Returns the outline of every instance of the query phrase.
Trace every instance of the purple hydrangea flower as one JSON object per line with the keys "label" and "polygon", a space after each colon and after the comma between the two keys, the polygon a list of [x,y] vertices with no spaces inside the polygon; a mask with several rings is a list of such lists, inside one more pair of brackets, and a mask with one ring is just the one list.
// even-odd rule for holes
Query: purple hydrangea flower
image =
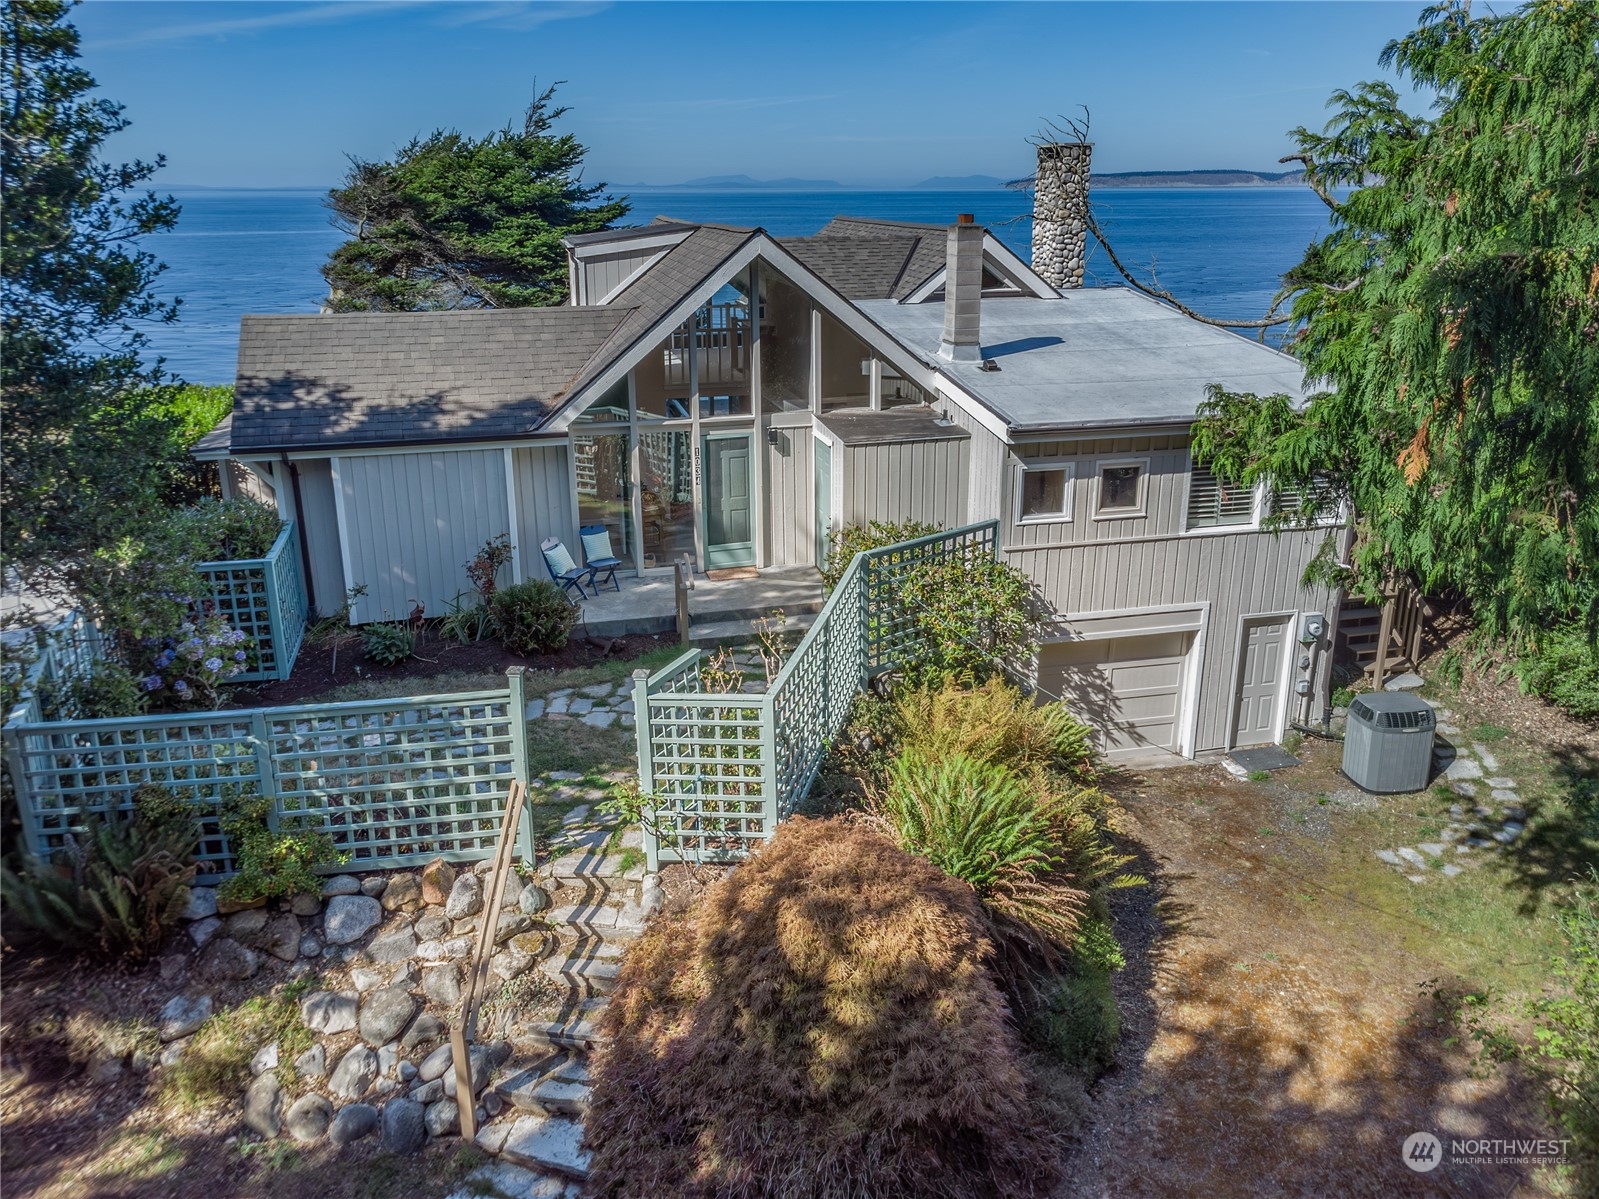
{"label": "purple hydrangea flower", "polygon": [[153,674],[143,678],[140,683],[141,689],[147,692],[152,692],[162,687],[164,681],[161,675]]}
{"label": "purple hydrangea flower", "polygon": [[159,669],[164,669],[172,664],[175,658],[175,652],[170,649],[166,649],[154,659],[154,665]]}
{"label": "purple hydrangea flower", "polygon": [[214,673],[220,671],[222,667],[222,659],[215,657],[205,659],[204,665],[206,669]]}
{"label": "purple hydrangea flower", "polygon": [[247,655],[245,651],[240,650],[235,652],[233,656],[235,661],[242,663],[247,660]]}

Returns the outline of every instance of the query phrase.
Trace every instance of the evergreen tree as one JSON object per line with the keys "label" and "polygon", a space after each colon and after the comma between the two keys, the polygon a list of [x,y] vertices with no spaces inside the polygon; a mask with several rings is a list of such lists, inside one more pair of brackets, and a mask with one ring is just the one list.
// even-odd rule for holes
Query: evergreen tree
{"label": "evergreen tree", "polygon": [[92,95],[96,82],[77,64],[79,39],[63,0],[7,0],[0,31],[4,117],[0,117],[3,255],[0,261],[0,404],[5,430],[0,446],[0,545],[6,568],[37,588],[79,599],[90,555],[129,537],[147,521],[162,482],[153,464],[170,458],[173,424],[140,400],[134,389],[158,382],[160,371],[142,366],[140,322],[174,320],[178,305],[157,298],[152,285],[162,268],[134,239],[173,226],[179,210],[170,197],[134,193],[164,162],[114,164],[100,157],[104,141],[127,126],[120,105]]}
{"label": "evergreen tree", "polygon": [[1354,585],[1371,595],[1391,572],[1409,573],[1429,594],[1454,592],[1468,599],[1480,628],[1535,644],[1542,629],[1582,613],[1599,621],[1599,55],[1599,6],[1588,0],[1535,0],[1507,15],[1472,16],[1466,0],[1448,0],[1425,11],[1417,30],[1386,47],[1379,61],[1437,98],[1428,118],[1404,112],[1394,87],[1378,81],[1333,94],[1334,117],[1322,133],[1294,130],[1308,178],[1332,210],[1332,232],[1311,246],[1287,280],[1302,327],[1291,350],[1330,389],[1297,413],[1284,398],[1214,393],[1195,429],[1195,454],[1229,478],[1302,489],[1321,483],[1320,504],[1350,500],[1357,514]]}
{"label": "evergreen tree", "polygon": [[563,236],[604,230],[628,212],[626,200],[605,197],[605,184],[583,184],[580,169],[586,150],[571,134],[554,134],[553,125],[568,109],[552,106],[553,86],[536,95],[518,132],[509,126],[478,141],[455,131],[438,130],[401,148],[393,162],[377,163],[354,160],[342,186],[331,191],[328,202],[338,226],[352,238],[333,253],[323,270],[336,311],[401,311],[482,307],[516,307],[560,304],[567,296],[567,275]]}

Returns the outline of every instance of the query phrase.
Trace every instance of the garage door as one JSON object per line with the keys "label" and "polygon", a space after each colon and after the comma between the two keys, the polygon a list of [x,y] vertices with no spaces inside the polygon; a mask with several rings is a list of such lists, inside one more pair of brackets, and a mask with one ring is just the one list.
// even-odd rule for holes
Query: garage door
{"label": "garage door", "polygon": [[1173,633],[1047,644],[1040,649],[1038,684],[1042,691],[1062,696],[1071,710],[1099,730],[1102,749],[1111,756],[1153,747],[1179,752],[1181,738],[1180,711],[1185,664],[1194,636],[1192,632]]}

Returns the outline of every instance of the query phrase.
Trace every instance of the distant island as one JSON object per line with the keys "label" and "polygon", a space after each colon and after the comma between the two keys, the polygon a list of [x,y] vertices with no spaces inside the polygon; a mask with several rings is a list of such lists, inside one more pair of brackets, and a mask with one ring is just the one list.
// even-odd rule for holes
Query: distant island
{"label": "distant island", "polygon": [[[713,192],[748,191],[801,192],[914,190],[919,191],[970,192],[1020,187],[1029,184],[1031,179],[1009,180],[987,175],[935,176],[903,188],[844,185],[835,180],[791,178],[759,179],[743,174],[701,177],[673,184],[621,183],[607,185],[613,193],[702,191]],[[1094,187],[1143,188],[1258,186],[1304,186],[1304,171],[1266,172],[1227,169],[1093,173]]]}
{"label": "distant island", "polygon": [[[1279,172],[1262,172],[1227,169],[1204,170],[1121,172],[1093,172],[1092,179],[1094,187],[1140,187],[1145,188],[1243,186],[1304,186],[1303,170]],[[1031,179],[1011,181],[985,175],[969,175],[956,177],[933,177],[914,185],[912,190],[974,191],[1027,185]]]}

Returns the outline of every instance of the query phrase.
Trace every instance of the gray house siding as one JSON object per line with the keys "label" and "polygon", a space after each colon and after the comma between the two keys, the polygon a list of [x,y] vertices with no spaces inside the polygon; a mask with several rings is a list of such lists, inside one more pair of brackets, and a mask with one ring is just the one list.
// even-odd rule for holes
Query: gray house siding
{"label": "gray house siding", "polygon": [[294,464],[299,474],[300,495],[304,509],[299,523],[310,565],[310,582],[318,615],[330,615],[342,605],[347,585],[344,578],[331,468],[328,459],[300,460]]}
{"label": "gray house siding", "polygon": [[591,257],[580,261],[579,268],[584,274],[583,283],[586,293],[586,304],[597,304],[649,261],[663,253],[662,247],[621,251],[611,254]]}
{"label": "gray house siding", "polygon": [[512,467],[516,490],[516,528],[513,535],[518,544],[523,579],[540,579],[549,577],[539,547],[544,538],[559,536],[574,552],[575,557],[580,555],[566,446],[561,444],[541,447],[519,448],[512,450]]}
{"label": "gray house siding", "polygon": [[[1163,535],[1183,531],[1190,464],[1186,435],[1167,435],[1024,443],[1015,445],[1006,463],[1002,485],[989,494],[1004,494],[1007,502],[1001,514],[1007,546],[1055,545]],[[1030,462],[1065,462],[1072,468],[1070,520],[1016,523],[1015,519],[1015,490],[1019,466]],[[1094,508],[1099,463],[1108,460],[1137,460],[1145,462],[1143,515],[1124,519],[1096,519]]]}
{"label": "gray house siding", "polygon": [[872,521],[919,521],[951,528],[965,523],[968,506],[969,438],[944,440],[843,446],[841,453],[835,451],[833,470],[843,472],[843,518],[846,523],[868,523]]}
{"label": "gray house siding", "polygon": [[970,434],[967,511],[956,524],[975,522],[994,518],[993,497],[1007,494],[1005,476],[1008,448],[1003,441],[959,406],[945,403],[944,408],[954,423]]}
{"label": "gray house siding", "polygon": [[[1317,612],[1332,616],[1337,597],[1326,588],[1302,588],[1300,576],[1328,531],[1320,529],[1273,534],[1253,532],[1199,536],[1180,535],[1042,549],[1006,545],[1007,560],[1031,575],[1063,618],[1070,634],[1073,616],[1208,603],[1199,653],[1195,753],[1229,748],[1238,662],[1239,628],[1242,617],[1255,614]],[[1328,655],[1318,655],[1313,693],[1324,697],[1328,683]],[[1288,694],[1288,718],[1297,719],[1298,697]],[[1288,689],[1301,676],[1296,667],[1289,675]]]}
{"label": "gray house siding", "polygon": [[815,561],[814,435],[810,425],[777,428],[775,444],[766,444],[765,475],[766,565],[777,567],[810,564]]}
{"label": "gray house siding", "polygon": [[342,457],[337,460],[350,584],[364,584],[368,589],[351,614],[354,623],[404,618],[420,600],[429,616],[442,615],[456,595],[470,587],[463,566],[487,540],[510,530],[503,450],[491,449]]}

